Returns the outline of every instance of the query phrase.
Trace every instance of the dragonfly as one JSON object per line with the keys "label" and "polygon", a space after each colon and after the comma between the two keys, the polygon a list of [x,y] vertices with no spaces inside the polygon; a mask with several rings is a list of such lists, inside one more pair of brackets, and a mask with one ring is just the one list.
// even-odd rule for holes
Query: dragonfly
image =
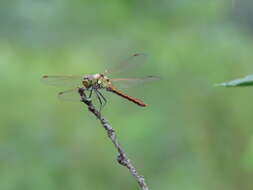
{"label": "dragonfly", "polygon": [[115,73],[121,73],[122,71],[126,71],[139,65],[145,63],[146,55],[137,53],[131,56],[127,59],[117,66],[110,70],[106,70],[105,72],[88,75],[75,76],[71,75],[67,76],[53,75],[46,75],[42,76],[42,81],[48,85],[61,86],[71,86],[75,88],[73,89],[61,92],[60,91],[58,95],[60,99],[66,99],[63,97],[69,97],[69,95],[74,93],[78,96],[78,89],[83,88],[89,92],[88,98],[91,98],[94,93],[100,104],[100,111],[107,104],[107,100],[101,91],[104,90],[111,92],[141,107],[145,107],[148,105],[144,101],[129,95],[120,90],[116,86],[118,85],[124,87],[129,87],[147,82],[156,80],[161,78],[154,76],[150,76],[135,78],[113,78],[109,77],[110,74]]}

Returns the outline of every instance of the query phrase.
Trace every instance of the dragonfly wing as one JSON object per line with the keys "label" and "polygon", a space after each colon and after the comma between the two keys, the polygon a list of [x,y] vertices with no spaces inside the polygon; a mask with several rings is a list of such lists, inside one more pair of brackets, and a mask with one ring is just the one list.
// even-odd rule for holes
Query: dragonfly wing
{"label": "dragonfly wing", "polygon": [[63,86],[74,87],[78,87],[82,86],[82,76],[64,76],[48,75],[44,75],[41,79],[43,83],[50,85],[57,86]]}
{"label": "dragonfly wing", "polygon": [[116,74],[129,71],[130,70],[140,65],[141,65],[146,62],[146,55],[144,54],[137,53],[133,55],[129,57],[129,58],[122,62],[117,66],[113,68],[106,71],[105,74]]}
{"label": "dragonfly wing", "polygon": [[147,82],[151,82],[157,80],[161,79],[160,78],[155,76],[146,76],[148,77],[138,78],[121,78],[111,79],[111,80],[113,84],[114,85],[121,88],[127,88],[131,87],[138,86]]}
{"label": "dragonfly wing", "polygon": [[76,89],[73,89],[65,91],[59,92],[58,95],[59,99],[65,101],[80,101],[80,96],[78,92],[78,88],[74,88]]}
{"label": "dragonfly wing", "polygon": [[[75,89],[72,89],[64,91],[58,93],[58,98],[63,101],[80,101],[80,95],[78,91],[80,89],[76,88],[73,88]],[[91,99],[95,105],[99,105],[99,100],[96,93],[95,92],[94,90],[91,97]],[[89,90],[88,90],[85,92],[87,97],[90,95],[91,91]]]}

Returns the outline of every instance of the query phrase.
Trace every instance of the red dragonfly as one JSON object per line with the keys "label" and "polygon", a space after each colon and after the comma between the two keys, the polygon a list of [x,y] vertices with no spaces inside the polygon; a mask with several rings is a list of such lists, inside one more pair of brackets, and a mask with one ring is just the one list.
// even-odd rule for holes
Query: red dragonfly
{"label": "red dragonfly", "polygon": [[104,89],[108,91],[118,95],[136,104],[136,105],[144,107],[148,105],[143,102],[143,101],[134,97],[130,96],[122,91],[115,87],[117,83],[127,87],[142,83],[159,79],[158,77],[153,76],[149,76],[141,78],[111,78],[107,76],[107,74],[116,73],[127,70],[141,64],[145,62],[145,54],[134,54],[121,64],[108,72],[107,70],[103,73],[99,73],[90,75],[76,76],[65,76],[45,75],[42,77],[42,81],[49,85],[62,86],[70,86],[75,87],[74,89],[61,92],[58,94],[60,98],[64,99],[68,99],[69,95],[73,94],[78,95],[78,88],[82,87],[87,91],[89,91],[89,98],[91,98],[93,93],[94,92],[100,104],[100,111],[104,107],[107,101],[103,94],[100,91]]}

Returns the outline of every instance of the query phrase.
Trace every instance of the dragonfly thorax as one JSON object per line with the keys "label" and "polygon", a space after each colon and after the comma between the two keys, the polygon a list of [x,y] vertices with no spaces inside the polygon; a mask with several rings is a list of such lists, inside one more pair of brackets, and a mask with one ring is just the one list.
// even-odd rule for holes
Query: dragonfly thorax
{"label": "dragonfly thorax", "polygon": [[93,75],[87,75],[83,77],[83,79],[82,84],[83,84],[85,88],[89,89],[92,88],[96,89],[100,89],[108,87],[109,84],[111,83],[109,78],[105,76],[102,74],[95,74]]}

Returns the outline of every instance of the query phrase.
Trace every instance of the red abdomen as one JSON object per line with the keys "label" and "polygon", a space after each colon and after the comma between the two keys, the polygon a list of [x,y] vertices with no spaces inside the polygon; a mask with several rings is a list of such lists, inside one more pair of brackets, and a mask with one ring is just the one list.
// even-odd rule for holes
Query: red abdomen
{"label": "red abdomen", "polygon": [[111,86],[107,87],[107,90],[116,94],[136,104],[143,107],[147,106],[147,104],[146,104],[142,101],[141,100],[130,96],[126,94],[114,87],[110,85]]}

